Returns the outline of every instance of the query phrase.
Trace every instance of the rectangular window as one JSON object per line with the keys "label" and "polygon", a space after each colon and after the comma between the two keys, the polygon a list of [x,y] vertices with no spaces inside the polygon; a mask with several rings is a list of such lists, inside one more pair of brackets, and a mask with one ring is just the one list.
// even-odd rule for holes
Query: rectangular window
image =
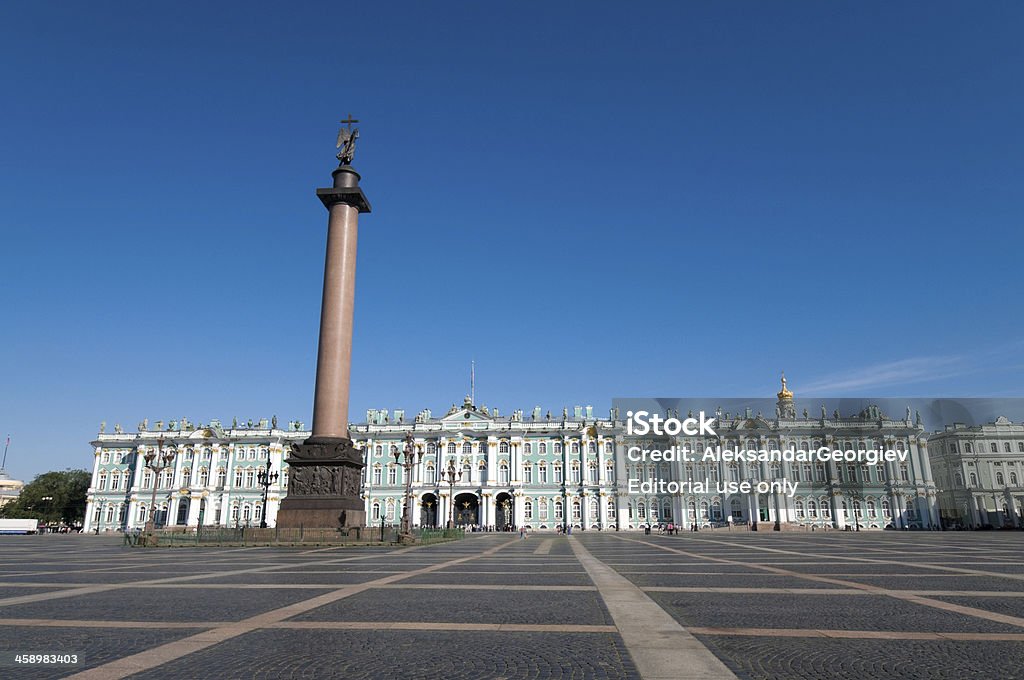
{"label": "rectangular window", "polygon": [[528,464],[524,468],[524,484],[533,484],[533,466]]}

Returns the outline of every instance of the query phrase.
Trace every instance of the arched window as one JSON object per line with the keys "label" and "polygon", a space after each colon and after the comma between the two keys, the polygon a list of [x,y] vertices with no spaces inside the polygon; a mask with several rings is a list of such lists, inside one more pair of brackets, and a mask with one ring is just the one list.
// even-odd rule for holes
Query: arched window
{"label": "arched window", "polygon": [[539,444],[539,454],[544,455],[546,455],[547,451],[547,445],[544,441]]}
{"label": "arched window", "polygon": [[1018,476],[1016,472],[1011,472],[1010,475],[1010,484],[1015,487],[1018,486]]}
{"label": "arched window", "polygon": [[705,521],[709,519],[709,505],[707,501],[702,501],[700,505],[700,519],[705,520]]}
{"label": "arched window", "polygon": [[509,453],[509,449],[510,449],[508,441],[501,441],[499,444],[499,453],[505,453],[505,454]]}
{"label": "arched window", "polygon": [[798,519],[804,519],[805,515],[805,509],[803,501],[797,500],[795,503],[795,507],[796,515]]}
{"label": "arched window", "polygon": [[998,447],[996,443],[991,441],[990,446],[990,452],[993,453],[997,453],[998,451]]}
{"label": "arched window", "polygon": [[590,484],[598,484],[599,480],[599,470],[598,466],[596,462],[591,462],[588,467],[588,480]]}
{"label": "arched window", "polygon": [[240,511],[239,506],[236,504],[232,506],[230,515],[231,521],[236,522],[239,520],[239,515]]}
{"label": "arched window", "polygon": [[973,447],[971,442],[966,442],[965,445],[965,452],[968,453],[973,453]]}
{"label": "arched window", "polygon": [[1001,472],[997,472],[996,475],[996,484],[1000,486],[1004,486],[1004,474]]}
{"label": "arched window", "polygon": [[472,483],[472,469],[471,464],[467,462],[462,465],[462,483]]}
{"label": "arched window", "polygon": [[637,503],[637,515],[640,520],[645,520],[647,516],[647,510],[646,505],[642,502]]}
{"label": "arched window", "polygon": [[381,520],[381,506],[379,502],[375,501],[371,507],[371,516],[373,520]]}
{"label": "arched window", "polygon": [[207,486],[209,482],[209,471],[205,468],[201,468],[199,474],[199,485],[203,487]]}
{"label": "arched window", "polygon": [[596,442],[592,441],[590,441],[588,447],[588,452],[592,454],[596,454],[597,452],[597,446]]}
{"label": "arched window", "polygon": [[464,455],[468,455],[472,453],[472,446],[470,442],[464,442],[462,448],[462,452]]}
{"label": "arched window", "polygon": [[912,520],[916,520],[917,514],[912,501],[908,500],[906,503],[906,512],[908,519]]}
{"label": "arched window", "polygon": [[524,518],[527,520],[533,520],[533,501],[528,499],[524,501]]}
{"label": "arched window", "polygon": [[613,444],[610,442],[606,442],[604,447],[605,449],[605,453],[608,454],[612,454],[613,452]]}
{"label": "arched window", "polygon": [[219,468],[217,472],[217,486],[221,487],[225,486],[226,482],[226,470],[223,468]]}
{"label": "arched window", "polygon": [[573,501],[572,506],[572,519],[575,521],[581,519],[581,505],[579,501]]}
{"label": "arched window", "polygon": [[826,498],[820,498],[819,504],[822,516],[826,519],[831,519],[831,508]]}
{"label": "arched window", "polygon": [[426,451],[428,455],[432,455],[436,454],[436,446],[434,442],[428,442]]}
{"label": "arched window", "polygon": [[976,473],[972,472],[971,472],[969,476],[970,482],[970,486],[973,487],[977,487],[978,485],[978,479]]}
{"label": "arched window", "polygon": [[562,454],[563,452],[563,446],[562,442],[555,442],[554,447],[554,454]]}
{"label": "arched window", "polygon": [[554,515],[556,519],[561,519],[563,516],[563,503],[559,500],[554,501]]}
{"label": "arched window", "polygon": [[903,464],[904,465],[900,465],[900,479],[903,481],[909,481],[909,470],[907,465]]}
{"label": "arched window", "polygon": [[955,484],[958,486],[963,486],[963,477],[961,472],[957,471],[954,476],[955,480]]}
{"label": "arched window", "polygon": [[499,466],[499,484],[504,485],[509,484],[509,467],[506,462],[502,461]]}
{"label": "arched window", "polygon": [[528,442],[523,445],[524,454],[532,454],[532,444]]}
{"label": "arched window", "polygon": [[242,519],[245,523],[251,521],[252,517],[252,509],[249,504],[245,504],[242,509]]}
{"label": "arched window", "polygon": [[579,444],[576,440],[571,443],[571,453],[574,454],[578,454],[580,453],[580,449]]}
{"label": "arched window", "polygon": [[254,521],[261,521],[262,511],[262,507],[259,503],[254,506]]}
{"label": "arched window", "polygon": [[113,521],[114,513],[114,509],[113,505],[106,505],[105,522],[109,523]]}
{"label": "arched window", "polygon": [[877,517],[876,505],[873,500],[868,500],[866,503],[867,508],[867,512],[870,517]]}
{"label": "arched window", "polygon": [[184,468],[182,471],[182,486],[187,488],[191,486],[191,468]]}
{"label": "arched window", "polygon": [[436,470],[434,465],[431,463],[426,466],[426,483],[431,484],[435,483],[436,479]]}
{"label": "arched window", "polygon": [[142,523],[146,522],[146,506],[143,504],[138,507],[137,520],[138,522]]}
{"label": "arched window", "polygon": [[453,455],[457,453],[457,447],[455,443],[454,442],[450,442],[447,447],[447,450],[448,454]]}
{"label": "arched window", "polygon": [[881,501],[881,505],[883,516],[887,517],[891,516],[890,511],[890,505],[888,500],[883,498]]}
{"label": "arched window", "polygon": [[1011,446],[1009,442],[1004,442],[1004,452],[1011,452]]}

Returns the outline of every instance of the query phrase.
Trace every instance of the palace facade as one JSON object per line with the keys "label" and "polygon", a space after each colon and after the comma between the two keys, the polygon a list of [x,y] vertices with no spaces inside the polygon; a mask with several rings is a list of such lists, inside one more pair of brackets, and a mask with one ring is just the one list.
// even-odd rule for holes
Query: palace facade
{"label": "palace facade", "polygon": [[1015,424],[1005,417],[999,417],[992,422],[976,426],[954,423],[931,435],[928,440],[933,459],[933,470],[940,489],[939,502],[943,522],[945,526],[976,527],[988,525],[994,527],[1024,527],[1022,512],[1024,508],[1024,424]]}
{"label": "palace facade", "polygon": [[[792,394],[783,383],[774,417],[716,412],[716,437],[676,437],[667,442],[700,451],[705,447],[889,449],[908,452],[905,462],[874,465],[763,463],[647,463],[627,461],[626,450],[634,442],[625,436],[625,424],[614,408],[608,417],[596,417],[589,406],[563,410],[561,416],[516,410],[507,417],[466,400],[439,418],[426,409],[407,422],[404,411],[370,410],[365,422],[350,426],[350,436],[364,452],[363,489],[368,524],[400,522],[406,470],[395,460],[410,435],[418,455],[411,472],[412,523],[418,526],[526,527],[545,531],[568,525],[580,529],[638,529],[648,524],[673,523],[686,527],[734,524],[810,525],[837,528],[926,528],[940,524],[936,493],[920,420],[891,418],[872,405],[852,415],[798,416]],[[266,512],[270,527],[288,487],[287,450],[310,435],[300,421],[279,429],[276,419],[226,427],[217,422],[196,426],[183,419],[150,427],[145,420],[134,433],[101,433],[92,444],[95,456],[85,530],[124,530],[143,526],[153,510],[158,525],[258,526],[264,512],[261,473],[268,469],[280,475],[267,489]],[[703,493],[629,493],[629,479],[710,480],[713,485]],[[774,481],[784,478],[796,484],[796,493],[717,493],[717,482]],[[146,453],[169,453],[167,469],[154,471],[146,467]]]}

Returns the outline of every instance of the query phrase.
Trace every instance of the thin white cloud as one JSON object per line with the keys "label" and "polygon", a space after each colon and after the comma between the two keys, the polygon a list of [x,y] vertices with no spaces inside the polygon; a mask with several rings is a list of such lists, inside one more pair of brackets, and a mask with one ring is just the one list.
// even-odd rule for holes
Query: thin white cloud
{"label": "thin white cloud", "polygon": [[827,375],[803,385],[800,391],[806,395],[830,393],[834,394],[846,391],[887,386],[916,384],[970,373],[976,370],[961,356],[937,356],[913,358],[877,364],[853,370]]}

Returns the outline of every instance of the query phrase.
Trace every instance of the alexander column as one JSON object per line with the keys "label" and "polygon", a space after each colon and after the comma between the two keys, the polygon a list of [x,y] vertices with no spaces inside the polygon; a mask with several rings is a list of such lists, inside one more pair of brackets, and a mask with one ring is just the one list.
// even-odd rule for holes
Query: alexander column
{"label": "alexander column", "polygon": [[288,492],[277,514],[277,526],[284,528],[339,528],[365,525],[365,508],[360,496],[363,459],[349,437],[347,428],[355,284],[358,214],[371,212],[370,205],[359,186],[360,175],[351,166],[359,133],[351,124],[358,122],[349,115],[338,135],[339,167],[333,171],[333,187],[317,189],[317,195],[329,212],[328,230],[311,437],[301,444],[293,444],[287,461],[289,465]]}

